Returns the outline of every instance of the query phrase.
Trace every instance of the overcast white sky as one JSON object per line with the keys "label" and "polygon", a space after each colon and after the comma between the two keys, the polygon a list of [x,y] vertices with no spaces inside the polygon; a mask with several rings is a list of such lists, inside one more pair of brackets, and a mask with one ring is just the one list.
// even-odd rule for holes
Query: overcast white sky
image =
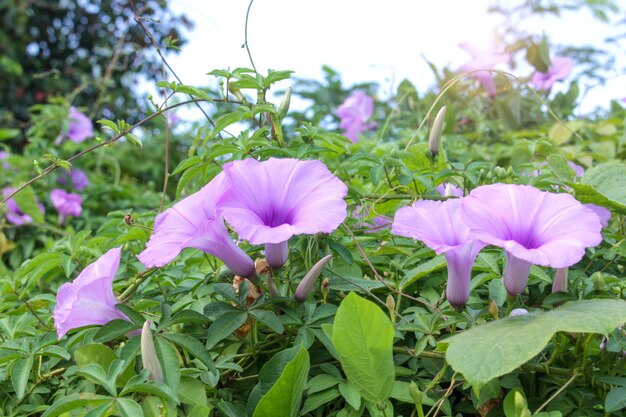
{"label": "overcast white sky", "polygon": [[[340,72],[345,85],[366,81],[378,81],[382,86],[380,96],[407,77],[422,91],[432,85],[434,78],[422,55],[439,67],[455,68],[468,60],[468,55],[457,46],[459,42],[468,41],[477,45],[489,46],[497,20],[495,16],[487,14],[487,6],[492,2],[485,0],[255,0],[251,9],[248,30],[249,45],[257,68],[263,74],[268,68],[293,70],[298,78],[321,78],[321,65],[327,64]],[[174,10],[188,15],[196,23],[181,54],[168,60],[185,84],[206,85],[210,77],[206,75],[211,69],[222,68],[250,67],[248,56],[243,48],[245,19],[249,0],[176,0],[171,3]],[[615,35],[615,27],[597,24],[588,12],[566,14],[561,18],[538,19],[532,22],[532,32],[540,34],[546,32],[552,43],[600,45],[608,35]],[[617,76],[605,87],[597,88],[587,95],[580,110],[584,113],[598,106],[607,107],[611,98],[626,97],[626,76]],[[519,68],[515,73],[524,77],[530,70]]]}

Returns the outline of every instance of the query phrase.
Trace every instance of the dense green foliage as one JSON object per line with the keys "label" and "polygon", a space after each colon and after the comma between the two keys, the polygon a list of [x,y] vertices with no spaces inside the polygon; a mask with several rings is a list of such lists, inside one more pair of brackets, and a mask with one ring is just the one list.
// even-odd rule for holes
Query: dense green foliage
{"label": "dense green foliage", "polygon": [[[536,92],[524,79],[512,77],[501,70],[494,77],[498,94],[492,98],[469,76],[453,69],[436,69],[439,84],[424,94],[405,79],[393,97],[376,100],[371,121],[376,123],[355,144],[338,127],[337,108],[355,89],[377,96],[375,83],[344,88],[338,74],[326,66],[324,81],[294,80],[293,94],[307,100],[307,108],[288,111],[284,97],[273,100],[268,92],[284,91],[290,70],[261,73],[245,68],[213,70],[215,89],[166,82],[158,83],[166,92],[155,111],[134,127],[124,121],[132,112],[129,103],[103,100],[113,113],[99,122],[95,138],[79,143],[57,140],[66,130],[70,103],[88,103],[87,89],[76,94],[77,101],[63,98],[29,108],[28,142],[16,152],[13,125],[0,126],[0,148],[12,152],[0,161],[0,186],[19,189],[14,199],[32,221],[24,226],[0,219],[0,416],[626,416],[626,107],[616,99],[609,108],[579,119],[573,114],[580,96],[576,80],[568,80],[565,93]],[[255,158],[265,160],[271,157],[321,160],[348,188],[348,218],[331,234],[301,235],[289,239],[289,260],[282,269],[257,268],[260,280],[254,283],[234,276],[219,260],[196,249],[186,249],[166,267],[146,269],[135,256],[144,250],[159,212],[200,189],[221,172],[226,162]],[[507,258],[499,247],[488,246],[478,255],[472,273],[470,299],[462,309],[454,309],[446,299],[446,260],[419,241],[391,234],[389,228],[374,226],[374,218],[384,216],[390,222],[397,210],[417,200],[446,200],[435,187],[447,181],[468,192],[487,183],[529,184],[547,192],[572,193],[581,203],[593,203],[611,210],[611,220],[602,231],[602,244],[586,250],[584,258],[570,267],[567,292],[551,292],[555,269],[533,265],[528,286],[521,296],[507,297],[502,277]],[[53,318],[57,290],[113,247],[122,247],[122,259],[113,287],[119,308],[130,319],[72,330],[58,341]],[[49,195],[70,167],[86,171],[90,184],[82,190],[83,213],[60,222]],[[294,299],[296,287],[315,264],[326,255],[332,256],[305,302]],[[212,121],[174,121],[170,116],[179,106],[201,102]],[[445,104],[446,110],[440,152],[435,156],[427,143],[435,113]],[[534,48],[550,48],[533,38],[516,39],[514,61],[532,60]],[[257,261],[264,258],[263,247],[241,241],[240,247]],[[151,335],[137,333],[147,319],[153,323]],[[567,162],[574,162],[588,169],[581,178]],[[515,308],[525,308],[531,313],[518,317],[507,316]],[[115,97],[118,90],[107,87],[105,96]],[[58,87],[69,98],[74,87]],[[153,377],[159,363],[162,378]]]}

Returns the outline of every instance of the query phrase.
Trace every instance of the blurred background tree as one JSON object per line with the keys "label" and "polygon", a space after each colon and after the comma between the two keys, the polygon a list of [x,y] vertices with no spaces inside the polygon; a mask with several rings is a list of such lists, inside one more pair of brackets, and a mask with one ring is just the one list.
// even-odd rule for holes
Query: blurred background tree
{"label": "blurred background tree", "polygon": [[[112,118],[121,114],[130,122],[139,120],[147,103],[135,93],[142,80],[150,81],[162,78],[161,62],[151,41],[134,19],[133,9],[126,0],[0,0],[0,126],[22,128],[28,127],[30,105],[44,103],[53,96],[69,97],[75,106],[86,108],[91,119]],[[134,3],[145,25],[151,30],[155,40],[162,47],[175,51],[184,41],[181,37],[181,28],[191,28],[192,24],[184,15],[176,15],[169,9],[167,0],[138,1]]]}

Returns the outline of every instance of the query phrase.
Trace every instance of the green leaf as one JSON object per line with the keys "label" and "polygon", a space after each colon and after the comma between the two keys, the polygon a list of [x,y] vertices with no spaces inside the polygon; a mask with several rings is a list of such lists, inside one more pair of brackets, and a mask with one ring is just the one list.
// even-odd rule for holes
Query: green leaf
{"label": "green leaf", "polygon": [[611,412],[617,411],[626,407],[626,387],[613,387],[608,393],[605,400],[605,411],[610,413]]}
{"label": "green leaf", "polygon": [[269,328],[276,333],[281,334],[284,332],[283,324],[279,316],[277,316],[274,312],[266,310],[260,310],[256,309],[250,311],[250,315],[255,319]]}
{"label": "green leaf", "polygon": [[33,364],[33,356],[28,356],[28,357],[16,360],[11,367],[10,372],[12,385],[16,393],[17,399],[20,400],[25,396],[28,383]]}
{"label": "green leaf", "polygon": [[503,405],[503,409],[506,417],[531,417],[531,414],[527,407],[527,401],[525,396],[523,392],[519,389],[515,389],[510,391],[505,398]]}
{"label": "green leaf", "polygon": [[307,396],[300,412],[300,415],[304,415],[314,410],[323,405],[332,401],[341,395],[337,388],[332,388]]}
{"label": "green leaf", "polygon": [[196,87],[188,85],[178,85],[175,90],[180,93],[185,93],[201,99],[203,99],[209,102],[213,102],[213,100],[208,93]]}
{"label": "green leaf", "polygon": [[618,161],[611,161],[591,168],[585,172],[580,184],[576,183],[567,183],[576,191],[576,198],[583,203],[591,203],[606,207],[614,211],[626,214],[626,163]]}
{"label": "green leaf", "polygon": [[97,364],[104,370],[109,368],[112,362],[119,358],[112,349],[102,344],[95,343],[82,346],[76,349],[74,353],[74,359],[79,368],[85,367],[90,364]]}
{"label": "green leaf", "polygon": [[342,382],[342,379],[330,374],[321,374],[314,377],[308,381],[307,386],[307,394],[311,395],[315,393],[337,385]]}
{"label": "green leaf", "polygon": [[97,333],[94,336],[94,341],[104,343],[118,338],[123,335],[124,335],[133,330],[137,329],[137,325],[121,319],[117,319],[109,322],[99,329]]}
{"label": "green leaf", "polygon": [[565,123],[559,122],[555,123],[549,131],[548,135],[551,141],[557,145],[561,145],[569,141],[574,133],[585,125],[585,122],[581,120],[573,120]]}
{"label": "green leaf", "polygon": [[292,361],[296,356],[299,350],[299,347],[293,347],[276,353],[268,362],[264,364],[258,376],[258,382],[251,392],[249,396],[246,409],[247,415],[251,417],[254,413],[256,407],[261,399],[275,384],[282,374],[286,365]]}
{"label": "green leaf", "polygon": [[303,393],[310,366],[308,351],[301,346],[300,349],[295,357],[285,366],[281,375],[269,391],[260,400],[254,412],[253,417],[273,417],[277,416],[292,417],[298,417]]}
{"label": "green leaf", "polygon": [[220,341],[227,337],[246,322],[247,318],[247,313],[240,311],[233,311],[231,312],[227,312],[217,318],[211,325],[208,331],[206,346],[209,350]]}
{"label": "green leaf", "polygon": [[180,347],[186,350],[206,365],[211,372],[217,375],[218,372],[210,355],[204,345],[195,338],[188,335],[176,333],[165,333],[158,336],[168,339]]}
{"label": "green leaf", "polygon": [[101,125],[103,130],[109,130],[115,133],[119,133],[119,130],[116,123],[111,120],[102,119],[97,121],[97,123]]}
{"label": "green leaf", "polygon": [[626,300],[583,300],[565,304],[549,312],[537,312],[526,315],[506,318],[476,327],[447,339],[446,359],[453,368],[464,375],[466,379],[477,390],[492,379],[510,372],[531,359],[544,348],[554,333],[560,331],[578,333],[596,333],[607,334],[626,321]]}
{"label": "green leaf", "polygon": [[63,396],[50,407],[46,411],[41,417],[55,417],[81,407],[88,406],[95,407],[107,402],[111,402],[116,400],[108,396],[89,393],[80,393],[76,394],[72,394],[68,396]]}
{"label": "green leaf", "polygon": [[19,135],[20,134],[20,130],[19,129],[15,129],[3,128],[4,129],[0,129],[0,140],[4,140],[11,139]]}
{"label": "green leaf", "polygon": [[353,384],[366,400],[380,404],[388,398],[392,390],[395,377],[395,371],[392,354],[394,329],[387,315],[372,302],[360,297],[355,293],[350,293],[341,303],[337,311],[332,330],[332,340],[339,356],[340,362],[349,382]]}
{"label": "green leaf", "polygon": [[178,395],[182,403],[197,406],[202,406],[207,404],[207,393],[204,384],[198,380],[184,375],[181,379],[180,385],[178,391]]}
{"label": "green leaf", "polygon": [[15,202],[23,213],[28,215],[32,218],[35,223],[44,223],[44,216],[39,207],[38,204],[36,195],[32,187],[28,186],[18,192],[13,198]]}
{"label": "green leaf", "polygon": [[133,392],[138,393],[144,393],[156,396],[160,398],[165,401],[172,401],[178,404],[179,401],[174,391],[167,385],[163,383],[156,381],[150,381],[145,383],[132,384],[125,387],[123,391],[119,394],[123,396]]}
{"label": "green leaf", "polygon": [[117,398],[117,406],[118,410],[122,417],[143,417],[144,415],[143,411],[140,405],[135,401],[129,398]]}
{"label": "green leaf", "polygon": [[176,349],[166,340],[159,336],[155,337],[155,349],[163,371],[165,382],[173,392],[177,392],[181,374],[179,360],[179,355]]}
{"label": "green leaf", "polygon": [[341,382],[338,387],[341,394],[348,404],[354,408],[358,410],[361,405],[361,396],[359,392],[354,385],[349,382]]}

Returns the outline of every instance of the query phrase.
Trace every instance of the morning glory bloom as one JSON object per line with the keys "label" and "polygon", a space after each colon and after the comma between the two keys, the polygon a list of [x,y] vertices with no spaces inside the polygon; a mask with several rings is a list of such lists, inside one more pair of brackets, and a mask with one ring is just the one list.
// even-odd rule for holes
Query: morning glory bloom
{"label": "morning glory bloom", "polygon": [[59,340],[71,329],[91,325],[103,325],[115,319],[130,320],[114,306],[119,303],[113,292],[112,284],[120,263],[121,247],[111,249],[94,262],[85,268],[73,282],[62,284],[57,293],[57,303],[54,310],[54,321]]}
{"label": "morning glory bloom", "polygon": [[[12,196],[10,199],[6,201],[6,206],[8,210],[6,214],[6,219],[11,223],[16,226],[20,226],[31,223],[33,222],[33,218],[29,215],[24,213],[19,207],[19,206]],[[2,195],[5,197],[13,193],[15,188],[9,187],[2,189]],[[36,198],[37,205],[42,214],[45,212],[44,206],[40,204],[38,199]]]}
{"label": "morning glory bloom", "polygon": [[6,160],[9,156],[10,155],[9,153],[4,151],[0,151],[0,161],[5,161],[3,162],[2,163],[2,167],[5,169],[7,169],[11,166],[10,165]]}
{"label": "morning glory bloom", "polygon": [[584,206],[569,194],[556,194],[542,191],[532,186],[507,184],[495,184],[477,187],[462,202],[463,215],[473,238],[505,249],[508,261],[504,272],[504,284],[510,295],[520,295],[527,285],[530,268],[532,264],[562,268],[570,266],[581,260],[585,252],[585,248],[598,245],[602,242],[601,226],[598,216],[590,209]]}
{"label": "morning glory bloom", "polygon": [[546,73],[536,71],[531,80],[531,84],[536,88],[540,90],[550,91],[551,88],[555,81],[561,80],[570,75],[573,67],[573,62],[572,58],[559,56],[552,57],[551,63]]}
{"label": "morning glory bloom", "polygon": [[65,170],[61,170],[57,180],[59,184],[67,185],[70,181],[74,189],[80,191],[87,187],[90,183],[87,174],[82,170],[75,168],[71,168],[69,173]]}
{"label": "morning glory bloom", "polygon": [[237,275],[244,277],[251,277],[255,276],[254,262],[244,251],[235,244],[224,224],[223,217],[217,213],[217,202],[225,190],[226,180],[224,173],[220,173],[211,181],[199,191],[187,197],[162,213],[157,215],[154,224],[154,231],[144,251],[137,256],[145,267],[160,267],[172,261],[184,248],[195,248],[215,256]]}
{"label": "morning glory bloom", "polygon": [[486,244],[471,237],[470,232],[462,216],[460,198],[443,201],[420,200],[409,206],[399,209],[396,213],[392,227],[392,233],[422,241],[427,246],[439,254],[443,253],[447,261],[448,277],[446,296],[450,304],[458,310],[466,304],[470,294],[470,284],[472,267],[479,252]]}
{"label": "morning glory bloom", "polygon": [[374,107],[374,100],[362,91],[355,91],[337,108],[337,115],[340,119],[340,128],[344,130],[344,135],[354,143],[359,140],[359,134],[376,126],[376,123],[368,123],[367,120],[372,116]]}
{"label": "morning glory bloom", "polygon": [[509,62],[511,56],[507,53],[497,53],[491,50],[483,49],[477,47],[467,42],[457,45],[468,52],[472,56],[472,60],[458,68],[460,72],[479,71],[470,74],[470,77],[480,82],[487,92],[490,97],[496,96],[496,87],[494,82],[492,73],[488,70],[494,69],[496,65]]}
{"label": "morning glory bloom", "polygon": [[67,217],[71,216],[78,217],[82,212],[82,196],[73,193],[69,193],[59,188],[51,190],[50,198],[53,205],[59,214],[60,216],[59,224],[64,224]]}
{"label": "morning glory bloom", "polygon": [[66,133],[67,137],[74,142],[79,143],[94,135],[92,121],[88,117],[73,106],[71,106],[68,118],[68,130]]}
{"label": "morning glory bloom", "polygon": [[293,235],[324,233],[330,233],[338,227],[347,215],[345,197],[348,191],[347,186],[331,173],[322,162],[315,160],[281,159],[271,158],[262,162],[252,159],[232,162],[224,165],[223,169],[228,181],[228,189],[219,200],[219,207],[226,220],[241,237],[255,245],[264,244],[266,259],[273,268],[281,267],[286,261],[288,256],[288,241]]}
{"label": "morning glory bloom", "polygon": [[454,184],[450,183],[443,183],[436,187],[436,190],[444,197],[449,197],[454,196],[459,198],[464,196],[464,193],[462,189]]}

